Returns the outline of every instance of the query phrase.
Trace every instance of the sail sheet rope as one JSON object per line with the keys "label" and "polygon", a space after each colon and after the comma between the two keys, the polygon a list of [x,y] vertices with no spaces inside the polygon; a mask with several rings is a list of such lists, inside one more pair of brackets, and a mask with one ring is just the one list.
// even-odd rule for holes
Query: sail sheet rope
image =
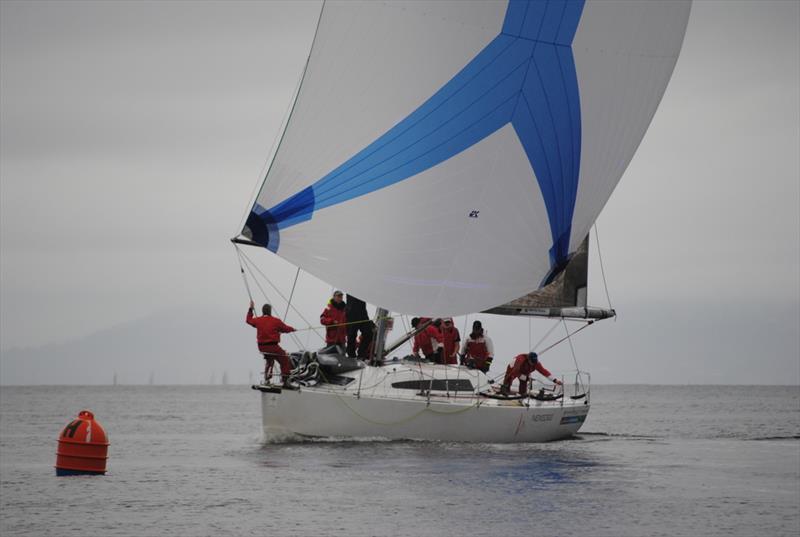
{"label": "sail sheet rope", "polygon": [[285,322],[290,310],[292,300],[298,279],[300,272],[300,267],[298,267],[295,276],[291,291],[287,303],[287,307],[286,312],[284,315],[284,322]]}

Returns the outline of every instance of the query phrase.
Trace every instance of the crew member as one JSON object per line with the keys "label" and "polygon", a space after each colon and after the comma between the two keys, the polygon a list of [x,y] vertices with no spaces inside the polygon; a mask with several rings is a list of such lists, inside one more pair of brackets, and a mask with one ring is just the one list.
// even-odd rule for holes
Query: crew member
{"label": "crew member", "polygon": [[485,373],[489,371],[494,356],[493,341],[484,332],[481,321],[477,320],[473,322],[472,331],[469,336],[464,342],[460,351],[462,364],[470,368],[478,369]]}
{"label": "crew member", "polygon": [[320,316],[320,320],[321,324],[326,326],[326,335],[325,339],[326,345],[340,345],[343,351],[346,347],[347,330],[346,321],[346,304],[343,299],[343,292],[336,290]]}
{"label": "crew member", "polygon": [[291,370],[291,363],[286,353],[279,345],[281,333],[295,332],[295,328],[287,325],[278,318],[271,315],[271,304],[264,304],[262,308],[263,316],[254,317],[254,304],[251,300],[245,322],[257,329],[257,345],[265,360],[265,382],[269,382],[268,373],[276,358],[280,366],[282,382],[288,387],[288,376]]}
{"label": "crew member", "polygon": [[[347,353],[349,357],[369,358],[369,351],[375,330],[375,324],[369,318],[365,302],[348,293],[346,303],[347,341]],[[360,337],[357,336],[360,331]]]}
{"label": "crew member", "polygon": [[507,367],[504,380],[501,389],[501,393],[505,395],[511,395],[510,386],[514,379],[519,379],[519,394],[525,396],[527,393],[530,377],[533,371],[537,371],[544,376],[556,384],[561,385],[561,381],[555,377],[539,362],[537,353],[533,352],[525,354],[520,354],[515,357],[514,362]]}
{"label": "crew member", "polygon": [[449,364],[457,364],[457,359],[456,357],[460,342],[460,334],[458,330],[453,324],[453,318],[445,318],[442,324],[441,331],[443,347],[444,363]]}
{"label": "crew member", "polygon": [[[413,350],[414,355],[419,356],[419,351],[422,351],[426,359],[435,363],[443,363],[442,354],[442,342],[443,338],[439,329],[441,323],[441,319],[436,319],[414,337]],[[414,329],[429,322],[431,318],[418,318],[414,317],[411,322]]]}

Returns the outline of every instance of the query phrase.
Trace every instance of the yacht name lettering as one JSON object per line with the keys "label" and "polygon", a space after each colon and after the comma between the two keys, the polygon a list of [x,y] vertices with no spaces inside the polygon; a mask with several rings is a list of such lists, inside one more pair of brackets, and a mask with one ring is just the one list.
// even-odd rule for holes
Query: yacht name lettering
{"label": "yacht name lettering", "polygon": [[553,419],[553,414],[549,414],[545,415],[533,415],[530,420],[537,422],[552,421]]}

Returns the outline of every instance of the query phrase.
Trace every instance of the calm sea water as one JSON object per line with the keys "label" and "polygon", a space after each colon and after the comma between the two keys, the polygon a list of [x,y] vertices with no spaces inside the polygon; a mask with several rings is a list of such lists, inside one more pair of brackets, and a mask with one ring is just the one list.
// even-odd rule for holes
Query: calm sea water
{"label": "calm sea water", "polygon": [[[425,442],[346,442],[324,441],[270,445],[261,438],[259,394],[243,386],[149,387],[0,387],[0,534],[42,536],[219,536],[232,535],[325,536],[531,535],[630,536],[795,536],[800,534],[800,387],[754,387],[594,386],[590,416],[577,439],[537,445],[477,445]],[[53,470],[57,434],[84,407],[92,410],[111,436],[108,476],[57,478]]]}

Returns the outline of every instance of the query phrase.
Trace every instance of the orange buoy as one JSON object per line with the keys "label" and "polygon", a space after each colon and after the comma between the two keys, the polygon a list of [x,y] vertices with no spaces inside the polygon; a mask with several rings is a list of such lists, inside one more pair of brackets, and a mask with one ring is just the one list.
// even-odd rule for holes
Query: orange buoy
{"label": "orange buoy", "polygon": [[100,475],[105,474],[108,448],[109,444],[107,436],[102,426],[94,419],[94,415],[89,410],[82,410],[77,417],[64,428],[58,440],[57,458],[55,467],[57,476],[76,475]]}

